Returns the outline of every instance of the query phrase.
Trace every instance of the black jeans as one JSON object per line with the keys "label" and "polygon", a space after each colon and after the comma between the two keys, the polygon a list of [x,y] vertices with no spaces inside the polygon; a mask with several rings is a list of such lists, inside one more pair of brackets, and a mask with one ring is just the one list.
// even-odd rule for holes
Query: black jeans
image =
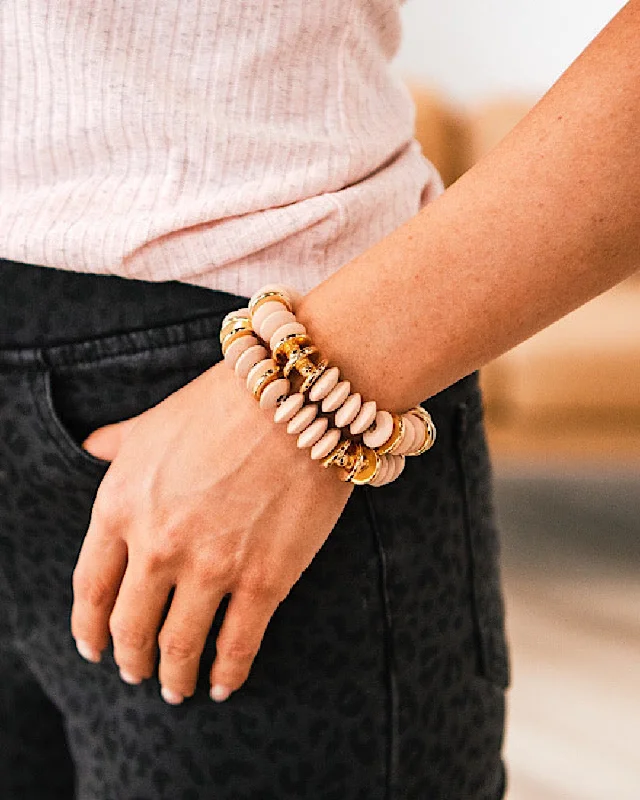
{"label": "black jeans", "polygon": [[196,695],[176,708],[163,703],[156,677],[136,687],[121,682],[109,651],[96,666],[78,656],[69,629],[72,572],[87,526],[95,493],[109,465],[84,451],[79,443],[94,428],[143,412],[222,358],[217,337],[222,316],[246,303],[247,298],[174,282],[156,283],[68,272],[0,260],[0,796],[5,800],[76,799],[81,800],[276,800],[308,798],[315,800],[498,800],[505,790],[501,750],[508,669],[489,469],[477,376],[471,375],[425,403],[438,427],[438,442],[430,452],[409,460],[401,478],[384,488],[357,487],[325,545],[274,615],[247,683],[222,705],[208,699],[208,674],[225,605],[220,608],[206,646]]}

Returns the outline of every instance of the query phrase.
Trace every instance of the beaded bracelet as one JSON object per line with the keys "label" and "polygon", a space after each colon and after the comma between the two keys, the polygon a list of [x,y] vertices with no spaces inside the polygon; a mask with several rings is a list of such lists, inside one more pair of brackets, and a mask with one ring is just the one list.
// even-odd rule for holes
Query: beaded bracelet
{"label": "beaded bracelet", "polygon": [[[340,370],[321,357],[302,324],[295,319],[294,307],[301,297],[296,290],[282,285],[268,285],[252,295],[248,307],[229,312],[222,321],[220,337],[224,359],[266,411],[275,409],[274,422],[287,425],[287,432],[297,436],[297,447],[310,449],[311,459],[319,461],[324,467],[336,466],[341,480],[360,485],[368,484],[378,487],[395,480],[403,470],[406,456],[421,455],[435,443],[436,429],[428,412],[418,405],[401,414],[378,409],[374,400],[364,401],[359,393],[352,393],[349,380],[340,380]],[[296,392],[290,394],[293,377],[303,380]]]}

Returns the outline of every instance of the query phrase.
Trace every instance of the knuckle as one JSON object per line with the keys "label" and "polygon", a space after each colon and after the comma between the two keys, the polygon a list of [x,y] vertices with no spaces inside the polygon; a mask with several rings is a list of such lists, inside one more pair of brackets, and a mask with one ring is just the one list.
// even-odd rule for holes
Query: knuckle
{"label": "knuckle", "polygon": [[258,602],[268,602],[279,601],[283,596],[283,588],[280,583],[273,574],[265,571],[254,571],[244,576],[240,583],[240,590],[249,597]]}
{"label": "knuckle", "polygon": [[195,642],[183,636],[174,633],[160,634],[159,641],[160,649],[163,657],[167,657],[176,661],[191,661],[200,656],[200,653]]}
{"label": "knuckle", "polygon": [[225,660],[243,663],[253,661],[259,649],[252,643],[245,639],[236,639],[222,646],[221,654]]}
{"label": "knuckle", "polygon": [[72,577],[72,585],[75,599],[90,606],[96,608],[104,606],[111,596],[111,590],[107,583],[95,576],[91,575],[75,570]]}
{"label": "knuckle", "polygon": [[122,519],[128,515],[131,504],[129,497],[131,489],[130,480],[116,471],[112,473],[110,469],[97,490],[93,506],[92,515],[99,522],[105,522],[115,519]]}
{"label": "knuckle", "polygon": [[110,631],[115,644],[120,648],[138,652],[143,652],[149,649],[151,645],[151,641],[150,637],[147,633],[124,621],[111,617],[109,625]]}
{"label": "knuckle", "polygon": [[194,571],[196,579],[200,585],[205,586],[229,584],[233,574],[233,567],[229,560],[219,558],[212,557],[208,558],[201,558],[194,564]]}

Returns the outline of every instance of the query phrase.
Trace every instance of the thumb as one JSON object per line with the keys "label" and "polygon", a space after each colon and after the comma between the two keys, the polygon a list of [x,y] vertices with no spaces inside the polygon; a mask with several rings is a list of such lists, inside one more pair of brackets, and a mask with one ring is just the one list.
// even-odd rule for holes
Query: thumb
{"label": "thumb", "polygon": [[109,424],[92,431],[88,437],[82,442],[82,447],[93,455],[104,460],[113,461],[119,450],[122,443],[139,418],[137,416],[115,423]]}

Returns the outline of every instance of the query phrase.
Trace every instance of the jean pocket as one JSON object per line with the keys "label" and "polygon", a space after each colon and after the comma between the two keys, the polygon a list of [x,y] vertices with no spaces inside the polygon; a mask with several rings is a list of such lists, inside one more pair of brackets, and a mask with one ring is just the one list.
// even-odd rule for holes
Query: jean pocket
{"label": "jean pocket", "polygon": [[95,456],[83,447],[79,438],[75,436],[58,413],[57,406],[53,390],[52,371],[48,369],[41,369],[31,373],[31,389],[32,399],[41,422],[49,438],[55,445],[57,450],[67,464],[72,467],[81,471],[89,473],[93,477],[103,477],[111,462]]}
{"label": "jean pocket", "polygon": [[476,645],[478,674],[505,689],[510,682],[508,653],[504,625],[504,607],[501,587],[499,543],[493,508],[491,469],[485,435],[481,394],[478,390],[466,401],[458,404],[455,419],[455,450],[462,498],[474,631]]}

